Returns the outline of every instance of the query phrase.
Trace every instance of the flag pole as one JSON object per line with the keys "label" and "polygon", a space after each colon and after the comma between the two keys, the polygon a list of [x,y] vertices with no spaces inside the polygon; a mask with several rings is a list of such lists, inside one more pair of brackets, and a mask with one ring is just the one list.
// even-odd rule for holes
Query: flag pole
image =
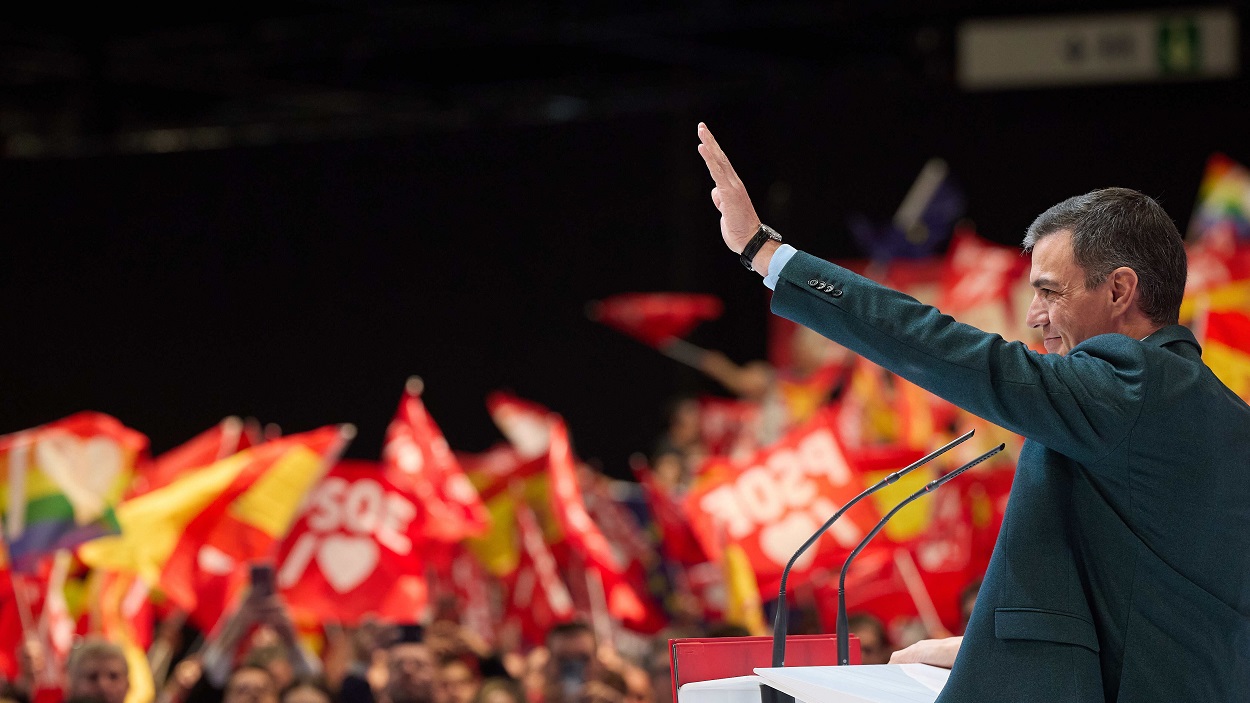
{"label": "flag pole", "polygon": [[2,532],[10,580],[18,611],[24,642],[35,640],[44,651],[44,671],[32,672],[37,680],[52,678],[51,661],[34,618],[32,606],[23,587],[19,582],[11,546],[11,539],[15,536],[20,537],[25,528],[27,460],[31,441],[22,441],[23,437],[16,437],[9,455],[8,480],[9,484],[7,512]]}
{"label": "flag pole", "polygon": [[910,596],[917,608],[918,613],[928,632],[930,637],[938,638],[950,636],[949,631],[945,628],[937,614],[936,609],[919,573],[918,569],[910,553],[906,549],[896,548],[894,554],[894,560]]}
{"label": "flag pole", "polygon": [[705,349],[678,337],[672,337],[658,348],[664,355],[698,370],[703,371],[703,360],[707,353]]}
{"label": "flag pole", "polygon": [[587,568],[585,560],[579,558],[585,577],[590,604],[592,620],[598,643],[609,643],[613,641],[612,622],[607,610],[607,599],[606,588],[600,575],[594,568]]}

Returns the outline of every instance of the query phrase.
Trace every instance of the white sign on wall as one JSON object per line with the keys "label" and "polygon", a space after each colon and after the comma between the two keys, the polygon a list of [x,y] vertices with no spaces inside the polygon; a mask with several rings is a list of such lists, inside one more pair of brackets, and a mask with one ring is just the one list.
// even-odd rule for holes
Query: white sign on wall
{"label": "white sign on wall", "polygon": [[1228,7],[1102,15],[967,20],[958,29],[958,80],[962,88],[974,90],[1088,84],[1210,79],[1235,77],[1239,71],[1238,23],[1236,13]]}

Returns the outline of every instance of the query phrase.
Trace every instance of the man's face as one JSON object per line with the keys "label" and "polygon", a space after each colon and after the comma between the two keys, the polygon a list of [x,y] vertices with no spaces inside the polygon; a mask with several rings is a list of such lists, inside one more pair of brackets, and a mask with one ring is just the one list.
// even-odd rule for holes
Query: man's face
{"label": "man's face", "polygon": [[418,643],[393,644],[388,651],[388,671],[387,692],[392,703],[422,703],[434,700],[435,670],[433,656],[426,645]]}
{"label": "man's face", "polygon": [[1030,278],[1035,293],[1026,318],[1027,325],[1042,331],[1044,347],[1048,353],[1066,354],[1078,344],[1096,335],[1115,331],[1112,315],[1110,284],[1107,280],[1090,290],[1085,287],[1085,271],[1075,262],[1071,241],[1071,231],[1064,230],[1043,237],[1034,245]]}
{"label": "man's face", "polygon": [[480,682],[468,665],[461,661],[453,660],[443,665],[439,671],[438,683],[441,693],[441,698],[449,703],[471,703],[480,688]]}
{"label": "man's face", "polygon": [[245,667],[236,671],[228,678],[222,699],[224,703],[277,703],[277,688],[272,676],[265,671],[254,667]]}
{"label": "man's face", "polygon": [[86,697],[96,699],[106,703],[123,703],[129,688],[127,664],[123,658],[108,656],[90,658],[81,662],[70,683],[69,697]]}
{"label": "man's face", "polygon": [[550,638],[549,680],[555,683],[563,693],[566,700],[570,699],[579,692],[586,682],[593,678],[597,670],[596,647],[593,633],[582,631],[576,631],[554,635]]}

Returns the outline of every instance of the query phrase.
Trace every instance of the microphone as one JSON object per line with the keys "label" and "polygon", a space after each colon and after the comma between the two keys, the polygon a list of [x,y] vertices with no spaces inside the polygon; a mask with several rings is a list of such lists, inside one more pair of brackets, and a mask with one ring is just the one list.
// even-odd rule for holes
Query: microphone
{"label": "microphone", "polygon": [[842,666],[849,664],[849,637],[844,593],[846,576],[851,562],[866,546],[869,541],[883,529],[888,520],[904,507],[918,498],[934,491],[941,486],[966,471],[990,458],[1005,448],[1003,443],[964,465],[930,482],[895,506],[890,512],[886,514],[848,556],[841,570],[838,593],[838,609],[836,629],[837,645],[837,665]]}
{"label": "microphone", "polygon": [[962,443],[973,436],[975,428],[904,468],[890,474],[856,496],[844,505],[798,548],[783,570],[780,581],[780,589],[773,629],[772,667],[783,667],[784,662],[788,621],[788,610],[786,602],[786,585],[789,573],[799,557],[810,547],[850,508],[862,499],[887,485],[893,484],[902,476],[934,459]]}

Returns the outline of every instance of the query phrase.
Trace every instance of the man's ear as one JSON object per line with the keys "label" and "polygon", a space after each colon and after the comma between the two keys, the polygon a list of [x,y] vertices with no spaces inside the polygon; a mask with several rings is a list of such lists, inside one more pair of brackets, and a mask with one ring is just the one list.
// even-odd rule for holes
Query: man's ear
{"label": "man's ear", "polygon": [[1136,306],[1139,292],[1138,287],[1139,280],[1137,273],[1129,267],[1119,267],[1109,274],[1109,291],[1111,298],[1112,311],[1119,316],[1126,313]]}

